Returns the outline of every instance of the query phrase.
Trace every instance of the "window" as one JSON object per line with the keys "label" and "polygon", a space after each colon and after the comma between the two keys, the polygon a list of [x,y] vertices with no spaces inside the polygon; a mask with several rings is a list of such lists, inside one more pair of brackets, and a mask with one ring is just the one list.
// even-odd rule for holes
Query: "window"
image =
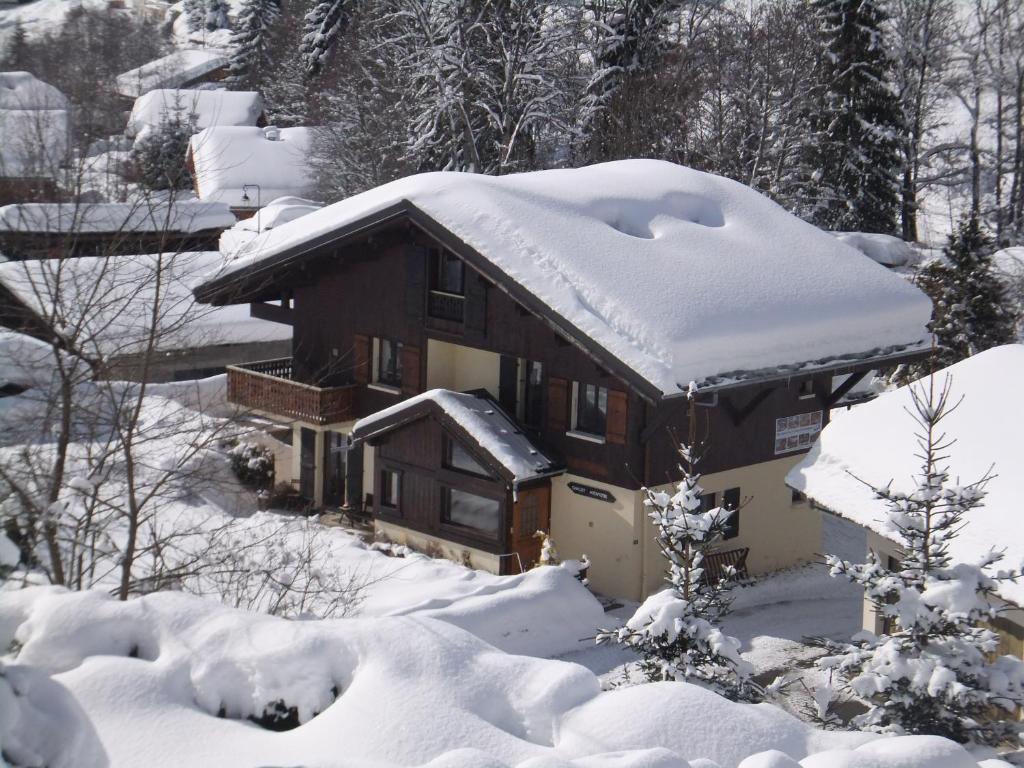
{"label": "window", "polygon": [[491,537],[497,536],[500,528],[501,504],[500,500],[483,497],[457,489],[444,487],[442,491],[442,519],[444,523],[471,529]]}
{"label": "window", "polygon": [[399,507],[400,499],[400,473],[392,470],[385,469],[380,472],[380,506],[396,509]]}
{"label": "window", "polygon": [[376,340],[374,378],[375,383],[393,387],[401,387],[402,381],[402,343],[384,338]]}
{"label": "window", "polygon": [[574,382],[573,389],[573,431],[604,437],[606,432],[607,404],[607,389],[596,385]]}
{"label": "window", "polygon": [[531,426],[541,426],[543,414],[543,368],[540,362],[524,360],[522,365],[524,372],[521,421],[525,424]]}
{"label": "window", "polygon": [[461,259],[447,250],[440,249],[432,251],[431,276],[431,290],[458,296],[464,296],[464,265]]}
{"label": "window", "polygon": [[483,476],[490,476],[487,471],[465,448],[460,442],[450,437],[446,436],[444,440],[444,467]]}
{"label": "window", "polygon": [[738,537],[740,530],[740,488],[736,487],[725,490],[722,495],[722,505],[725,509],[729,510],[733,513],[728,517],[724,526],[724,530],[723,539],[727,540]]}
{"label": "window", "polygon": [[700,498],[701,505],[700,508],[700,512],[704,513],[708,512],[716,507],[717,493],[705,493]]}

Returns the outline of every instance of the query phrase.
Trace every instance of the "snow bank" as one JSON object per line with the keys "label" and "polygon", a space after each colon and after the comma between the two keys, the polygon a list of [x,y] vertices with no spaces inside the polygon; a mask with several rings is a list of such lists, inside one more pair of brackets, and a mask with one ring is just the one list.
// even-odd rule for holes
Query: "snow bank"
{"label": "snow bank", "polygon": [[[96,592],[69,593],[57,587],[0,592],[0,628],[19,643],[17,662],[48,673],[69,690],[90,719],[112,766],[216,765],[223,768],[287,765],[463,768],[733,768],[760,750],[778,751],[746,766],[799,765],[818,768],[824,764],[807,755],[828,750],[829,766],[869,768],[954,768],[976,765],[960,747],[939,739],[905,738],[881,739],[871,735],[817,731],[770,705],[736,704],[685,683],[658,683],[601,692],[597,678],[579,665],[504,654],[461,629],[425,617],[399,617],[321,621],[292,621],[246,613],[205,600],[174,593],[157,593],[122,603]],[[302,725],[280,733],[256,726],[247,719],[281,703]]]}
{"label": "snow bank", "polygon": [[156,340],[157,348],[162,351],[220,344],[282,340],[291,339],[291,327],[250,317],[247,305],[214,308],[196,304],[192,298],[192,285],[205,272],[224,262],[219,252],[189,252],[175,254],[13,261],[0,264],[0,282],[32,310],[56,328],[72,328],[88,354],[116,355],[136,353],[145,343],[153,304],[159,300],[160,331]]}
{"label": "snow bank", "polygon": [[0,206],[0,232],[87,233],[194,233],[211,229],[223,229],[234,224],[235,218],[226,205],[192,200],[168,202],[161,201],[142,201],[134,203],[35,203]]}
{"label": "snow bank", "polygon": [[59,89],[37,78],[29,72],[14,71],[12,72],[0,72],[0,110],[67,110],[70,106],[68,99]]}
{"label": "snow bank", "polygon": [[18,387],[46,387],[51,381],[56,364],[51,346],[32,337],[0,328],[0,389],[12,385]]}
{"label": "snow bank", "polygon": [[349,198],[258,237],[226,271],[231,272],[267,259],[405,201],[424,212],[578,329],[663,392],[676,393],[692,381],[709,384],[783,366],[799,366],[831,358],[864,355],[898,346],[916,346],[926,340],[931,303],[919,290],[741,183],[656,160],[628,160],[569,170],[552,170],[495,177],[464,173],[430,173],[408,177]]}
{"label": "snow bank", "polygon": [[134,102],[125,133],[138,139],[176,115],[180,121],[191,126],[195,132],[214,126],[255,126],[263,112],[263,102],[259,93],[251,91],[201,90],[178,90],[159,89],[146,92]]}
{"label": "snow bank", "polygon": [[899,267],[908,265],[915,260],[915,252],[911,245],[900,238],[889,235],[875,233],[853,232],[830,232],[840,241],[856,249],[876,262],[887,267]]}
{"label": "snow bank", "polygon": [[256,208],[277,198],[288,196],[305,197],[314,190],[314,182],[309,160],[313,138],[313,129],[303,127],[281,128],[234,127],[223,124],[204,130],[191,138],[189,152],[194,168],[197,194],[203,200],[224,202],[235,208]]}
{"label": "snow bank", "polygon": [[40,178],[49,178],[55,175],[69,148],[69,104],[67,98],[56,88],[38,79],[28,72],[0,72],[0,137],[0,176]]}
{"label": "snow bank", "polygon": [[220,53],[214,50],[194,49],[179,50],[117,76],[116,81],[117,92],[125,97],[136,98],[155,89],[179,88],[191,84],[208,75],[228,66],[228,60]]}
{"label": "snow bank", "polygon": [[[1006,551],[1006,567],[1018,567],[1024,560],[1024,537],[1020,537],[1018,470],[1024,463],[1020,434],[1024,434],[1024,409],[1018,406],[1020,383],[1024,378],[1024,346],[1015,344],[993,348],[936,373],[937,388],[951,376],[951,403],[964,400],[941,424],[945,433],[956,441],[945,454],[954,477],[973,483],[993,468],[995,476],[987,486],[984,505],[969,516],[968,524],[950,544],[950,552],[955,561],[975,562],[993,547]],[[920,470],[916,438],[917,424],[907,410],[913,411],[910,388],[903,387],[857,407],[825,427],[814,447],[788,475],[785,482],[829,510],[885,536],[894,534],[887,527],[886,508],[865,483],[883,487],[891,480],[893,490],[908,492],[917,487],[912,477]],[[1004,599],[1024,606],[1024,582],[1000,582],[998,592]]]}

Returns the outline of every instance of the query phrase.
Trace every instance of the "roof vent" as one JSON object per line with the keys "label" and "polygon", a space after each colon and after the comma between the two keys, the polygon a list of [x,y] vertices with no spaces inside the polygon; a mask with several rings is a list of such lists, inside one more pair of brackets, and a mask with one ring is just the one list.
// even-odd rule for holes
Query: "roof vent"
{"label": "roof vent", "polygon": [[272,141],[278,141],[281,137],[281,133],[279,128],[275,126],[268,126],[263,128],[263,131],[266,139]]}

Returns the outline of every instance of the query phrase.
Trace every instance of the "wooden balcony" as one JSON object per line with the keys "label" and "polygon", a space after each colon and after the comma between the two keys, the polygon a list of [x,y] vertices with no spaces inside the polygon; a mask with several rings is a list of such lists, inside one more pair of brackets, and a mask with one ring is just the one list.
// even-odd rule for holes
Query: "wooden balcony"
{"label": "wooden balcony", "polygon": [[321,425],[345,421],[355,418],[355,399],[356,385],[322,388],[294,381],[292,377],[292,358],[282,358],[227,367],[227,396],[229,401],[248,409],[288,419]]}

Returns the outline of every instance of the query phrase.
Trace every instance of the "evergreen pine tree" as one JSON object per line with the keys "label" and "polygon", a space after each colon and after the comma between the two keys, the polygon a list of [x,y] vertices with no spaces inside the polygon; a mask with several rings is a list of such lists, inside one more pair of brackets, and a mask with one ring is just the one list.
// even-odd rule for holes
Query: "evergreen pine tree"
{"label": "evergreen pine tree", "polygon": [[140,186],[150,190],[172,190],[185,189],[191,186],[192,180],[185,161],[190,139],[193,133],[190,127],[176,112],[172,112],[157,128],[136,141],[131,154],[131,158]]}
{"label": "evergreen pine tree", "polygon": [[645,489],[645,506],[658,531],[657,543],[668,564],[666,578],[669,588],[648,598],[621,629],[598,633],[598,643],[615,641],[633,648],[642,655],[641,668],[649,681],[677,680],[698,683],[732,699],[757,700],[764,692],[751,678],[753,667],[740,656],[740,643],[736,638],[725,635],[717,625],[730,609],[729,589],[733,586],[734,572],[716,581],[706,578],[702,562],[715,543],[722,538],[734,510],[718,507],[705,510],[702,500],[703,491],[697,469],[704,446],[695,440],[695,409],[690,395],[690,442],[679,449],[682,478],[675,494]]}
{"label": "evergreen pine tree", "polygon": [[992,242],[982,229],[977,217],[971,215],[964,219],[950,238],[944,252],[947,262],[936,260],[923,267],[917,277],[918,284],[932,299],[934,305],[932,326],[938,345],[935,362],[938,367],[944,367],[989,348],[1014,341],[1016,334],[1016,317],[1006,297],[1004,284],[994,272],[991,260]]}
{"label": "evergreen pine tree", "polygon": [[234,27],[231,41],[230,74],[233,84],[255,86],[261,82],[269,61],[270,51],[269,33],[281,14],[280,0],[244,0]]}
{"label": "evergreen pine tree", "polygon": [[186,17],[187,27],[190,32],[197,32],[202,29],[206,21],[206,4],[205,0],[184,0],[183,7],[183,11]]}
{"label": "evergreen pine tree", "polygon": [[205,27],[207,31],[214,31],[220,29],[230,29],[230,20],[229,18],[230,6],[227,0],[206,0]]}
{"label": "evergreen pine tree", "polygon": [[349,0],[321,0],[314,5],[305,18],[304,33],[300,46],[300,55],[308,74],[312,76],[319,74],[327,55],[345,29],[349,19]]}
{"label": "evergreen pine tree", "polygon": [[904,494],[887,485],[871,489],[888,506],[888,525],[900,544],[894,567],[871,551],[866,563],[854,564],[832,555],[825,556],[832,575],[859,584],[889,627],[883,634],[860,633],[850,644],[821,639],[816,641],[831,652],[816,663],[838,677],[839,690],[868,703],[870,709],[853,723],[868,730],[942,736],[956,740],[996,744],[1024,733],[1013,715],[1024,702],[1024,662],[1013,656],[994,657],[999,645],[998,635],[986,626],[998,615],[991,598],[998,581],[1018,578],[1017,571],[992,571],[1002,555],[994,550],[979,563],[954,563],[949,551],[950,543],[982,504],[989,475],[971,484],[953,480],[943,458],[950,445],[941,428],[941,422],[958,404],[950,402],[950,379],[938,386],[935,375],[910,387],[922,465],[913,490]]}
{"label": "evergreen pine tree", "polygon": [[820,109],[815,121],[816,135],[812,146],[818,177],[817,201],[812,214],[816,223],[827,229],[897,234],[899,209],[898,182],[900,173],[899,138],[903,130],[901,106],[891,84],[893,63],[884,45],[882,28],[886,18],[877,0],[815,0],[815,5],[825,37],[818,78],[822,92]]}
{"label": "evergreen pine tree", "polygon": [[0,71],[18,71],[31,69],[31,50],[24,27],[20,21],[16,21],[0,61]]}

